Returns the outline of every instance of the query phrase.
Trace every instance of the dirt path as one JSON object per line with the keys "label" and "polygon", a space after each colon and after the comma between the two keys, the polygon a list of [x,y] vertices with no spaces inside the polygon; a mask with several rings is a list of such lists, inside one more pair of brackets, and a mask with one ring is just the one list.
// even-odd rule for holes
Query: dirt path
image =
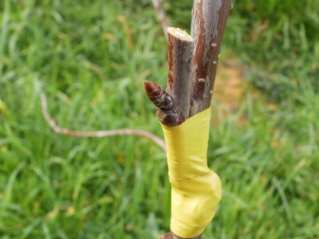
{"label": "dirt path", "polygon": [[[269,109],[277,111],[278,107],[275,103],[267,101],[266,96],[259,90],[253,87],[246,82],[243,77],[243,72],[241,72],[243,68],[242,64],[238,61],[234,60],[227,60],[219,65],[215,82],[212,106],[218,109],[214,119],[214,124],[219,124],[223,120],[231,115],[236,113],[241,104],[244,103],[247,94],[250,94],[254,100],[258,100],[262,99],[263,105]],[[243,114],[238,122],[240,126],[248,122],[246,117]]]}
{"label": "dirt path", "polygon": [[247,89],[247,83],[243,79],[240,71],[239,70],[239,65],[234,63],[232,64],[221,64],[218,69],[218,71],[215,82],[213,97],[213,99],[219,103],[226,110],[236,110],[240,104],[243,98],[244,94]]}

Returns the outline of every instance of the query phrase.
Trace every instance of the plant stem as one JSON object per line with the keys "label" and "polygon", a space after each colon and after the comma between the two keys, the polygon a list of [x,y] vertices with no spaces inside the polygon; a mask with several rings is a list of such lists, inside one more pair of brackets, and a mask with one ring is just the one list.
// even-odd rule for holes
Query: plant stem
{"label": "plant stem", "polygon": [[194,103],[191,109],[191,116],[204,110],[210,106],[215,78],[220,49],[222,38],[231,6],[232,0],[195,0],[193,5],[192,18],[191,34],[195,41],[194,43],[192,67],[193,70],[191,80],[192,82],[191,97]]}

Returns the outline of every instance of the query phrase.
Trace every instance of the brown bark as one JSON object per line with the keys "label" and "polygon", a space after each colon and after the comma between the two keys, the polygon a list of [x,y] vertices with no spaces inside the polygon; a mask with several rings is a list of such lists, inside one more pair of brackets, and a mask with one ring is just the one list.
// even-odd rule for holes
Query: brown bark
{"label": "brown bark", "polygon": [[173,107],[170,111],[159,109],[158,108],[157,115],[161,123],[170,126],[174,126],[179,125],[185,121],[189,117],[190,105],[190,97],[191,85],[190,81],[191,71],[191,65],[193,41],[192,37],[184,31],[177,28],[168,27],[168,63],[169,67],[168,74],[168,79],[166,92],[173,97]]}
{"label": "brown bark", "polygon": [[192,67],[192,82],[191,97],[193,101],[193,105],[191,109],[191,116],[210,107],[219,55],[222,38],[232,2],[231,0],[195,0],[193,5],[192,18],[191,34],[195,41],[194,43]]}
{"label": "brown bark", "polygon": [[170,233],[167,233],[157,238],[160,239],[201,239],[201,235],[197,236],[198,237],[188,238],[183,238],[176,235],[172,232],[168,232]]}

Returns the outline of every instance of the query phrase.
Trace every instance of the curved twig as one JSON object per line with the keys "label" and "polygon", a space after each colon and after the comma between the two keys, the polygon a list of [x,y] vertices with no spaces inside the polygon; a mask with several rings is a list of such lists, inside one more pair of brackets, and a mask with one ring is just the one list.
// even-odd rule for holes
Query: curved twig
{"label": "curved twig", "polygon": [[168,39],[168,36],[167,29],[169,26],[168,22],[163,9],[160,4],[159,0],[152,0],[152,2],[156,11],[157,11],[158,16],[162,26],[163,31],[165,35],[166,39]]}
{"label": "curved twig", "polygon": [[159,146],[166,152],[166,146],[164,140],[158,137],[151,133],[145,131],[132,129],[119,129],[115,130],[93,131],[89,131],[85,132],[81,131],[75,131],[64,128],[59,127],[56,122],[52,119],[48,112],[47,102],[45,94],[41,93],[40,97],[42,110],[42,114],[46,120],[49,125],[54,131],[56,133],[73,136],[78,137],[100,137],[98,138],[105,137],[119,135],[132,135],[141,136],[147,138],[151,140]]}

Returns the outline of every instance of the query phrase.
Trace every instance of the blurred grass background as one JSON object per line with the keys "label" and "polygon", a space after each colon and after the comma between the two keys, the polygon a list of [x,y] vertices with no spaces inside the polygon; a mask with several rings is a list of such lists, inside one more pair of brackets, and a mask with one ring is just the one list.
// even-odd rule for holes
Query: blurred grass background
{"label": "blurred grass background", "polygon": [[[65,239],[115,239],[154,238],[169,230],[170,205],[170,191],[164,154],[159,147],[146,139],[133,136],[119,136],[100,139],[79,138],[54,134],[41,115],[39,96],[41,90],[48,95],[49,111],[62,127],[80,130],[93,130],[127,128],[141,129],[162,136],[153,105],[147,100],[143,90],[143,81],[147,79],[165,85],[167,72],[166,59],[166,42],[150,0],[92,1],[50,0],[5,0],[0,3],[1,18],[0,41],[0,238]],[[211,168],[219,174],[223,183],[223,197],[214,220],[206,229],[203,238],[233,239],[237,238],[306,239],[319,238],[319,153],[318,149],[319,117],[318,79],[319,75],[319,0],[308,0],[296,2],[289,0],[235,1],[226,29],[221,56],[221,65],[229,59],[240,59],[239,69],[249,85],[237,109],[224,114],[225,109],[217,102],[213,102],[213,118],[219,120],[210,131],[209,161]],[[189,28],[192,0],[164,0],[163,4],[171,23],[176,27]],[[275,107],[269,107],[268,101],[276,102]],[[264,93],[253,94],[256,87]]]}

